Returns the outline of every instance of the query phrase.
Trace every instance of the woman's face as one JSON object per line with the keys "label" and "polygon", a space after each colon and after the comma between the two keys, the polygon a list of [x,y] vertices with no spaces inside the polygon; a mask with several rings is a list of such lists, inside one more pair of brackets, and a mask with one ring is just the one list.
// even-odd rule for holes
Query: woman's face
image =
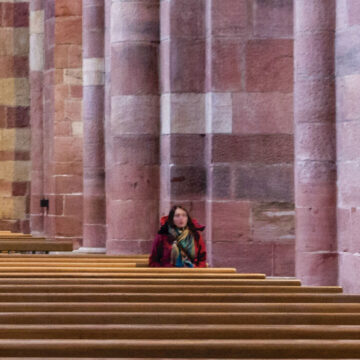
{"label": "woman's face", "polygon": [[186,227],[188,222],[188,217],[186,211],[180,208],[177,208],[175,211],[173,221],[175,225],[176,226],[180,228]]}

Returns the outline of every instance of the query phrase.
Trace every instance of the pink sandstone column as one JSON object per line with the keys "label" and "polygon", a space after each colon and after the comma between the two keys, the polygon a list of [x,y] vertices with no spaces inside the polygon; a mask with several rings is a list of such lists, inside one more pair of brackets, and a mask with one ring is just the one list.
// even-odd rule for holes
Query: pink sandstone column
{"label": "pink sandstone column", "polygon": [[31,173],[31,198],[30,227],[33,234],[42,233],[44,229],[43,224],[43,210],[40,206],[40,200],[43,195],[43,103],[43,81],[44,59],[44,4],[43,0],[30,0],[30,79],[31,107],[30,117],[31,121],[31,159],[33,159]]}
{"label": "pink sandstone column", "polygon": [[307,285],[337,285],[337,277],[336,212],[336,165],[335,142],[335,102],[334,69],[335,0],[301,0],[295,2],[295,153],[295,183],[296,225],[296,275]]}
{"label": "pink sandstone column", "polygon": [[360,28],[360,2],[356,0],[338,0],[336,13],[337,17],[336,36],[336,65],[337,133],[338,197],[338,226],[337,230],[338,238],[339,264],[339,285],[343,287],[346,293],[360,293],[360,240],[359,236],[360,222],[360,150],[359,146],[360,132],[360,103],[359,99],[360,87],[360,50],[359,46]]}
{"label": "pink sandstone column", "polygon": [[83,189],[84,205],[83,232],[83,247],[81,250],[89,252],[104,252],[106,240],[106,217],[105,184],[104,133],[104,74],[105,70],[104,59],[104,1],[94,0],[83,0],[83,123],[84,127],[83,148],[83,167],[84,171],[83,176],[84,185]]}
{"label": "pink sandstone column", "polygon": [[[104,40],[104,53],[105,75],[104,98],[104,120],[105,124],[104,129],[104,138],[107,140],[104,142],[105,162],[105,174],[107,169],[112,165],[112,160],[111,128],[110,123],[111,125],[111,35],[110,31],[111,21],[111,10],[112,0],[104,0],[104,19],[105,23]],[[108,203],[107,196],[107,189],[109,189],[109,180],[108,176],[105,176],[105,193],[106,207]],[[107,208],[105,212],[106,220],[106,242],[108,238],[108,223]]]}
{"label": "pink sandstone column", "polygon": [[55,106],[54,93],[55,82],[54,55],[55,38],[54,40],[55,28],[55,0],[44,2],[44,60],[43,83],[43,164],[43,194],[49,201],[49,209],[44,215],[44,235],[50,238],[55,238],[55,220],[54,216],[56,212],[55,199],[52,195],[54,191],[53,171],[54,165],[52,160],[53,154],[52,142],[54,135],[54,110]]}
{"label": "pink sandstone column", "polygon": [[159,0],[141,0],[137,1],[112,1],[110,11],[110,40],[111,114],[106,123],[106,164],[107,226],[108,226],[106,247],[108,253],[145,253],[149,252],[152,239],[158,226],[159,152],[159,103],[158,70],[159,14]]}

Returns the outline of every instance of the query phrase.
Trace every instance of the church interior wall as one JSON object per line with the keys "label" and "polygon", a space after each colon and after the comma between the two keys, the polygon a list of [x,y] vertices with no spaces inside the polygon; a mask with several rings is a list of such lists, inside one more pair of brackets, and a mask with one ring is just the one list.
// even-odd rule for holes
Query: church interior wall
{"label": "church interior wall", "polygon": [[[294,32],[294,6],[292,0],[173,0],[105,1],[35,0],[0,2],[0,228],[42,234],[52,239],[72,239],[76,248],[97,248],[112,254],[148,253],[159,224],[159,217],[167,213],[171,205],[179,203],[185,206],[198,221],[207,225],[205,236],[210,266],[234,266],[242,272],[262,272],[274,276],[295,276],[295,246],[305,246],[300,235],[310,234],[308,244],[314,249],[328,241],[315,236],[332,236],[336,243],[335,279],[350,292],[358,290],[358,281],[351,273],[359,265],[357,231],[358,226],[356,186],[358,163],[356,152],[358,109],[356,97],[359,70],[357,48],[359,7],[356,0],[336,0],[336,41],[333,56],[336,91],[332,103],[336,109],[336,154],[337,180],[328,186],[335,200],[332,213],[321,222],[337,224],[333,233],[320,230],[312,235],[310,219],[299,215],[312,205],[304,202],[294,176],[297,172],[295,160],[305,156],[309,164],[318,154],[318,142],[307,140],[299,147],[299,132],[295,133],[294,108],[297,112],[294,74],[301,57],[294,56],[294,41],[300,40]],[[319,48],[316,56],[304,58],[302,65],[315,69],[324,55],[325,48]],[[309,117],[318,101],[303,104]],[[49,208],[40,206],[40,199],[49,199]],[[316,278],[303,274],[310,283]],[[296,230],[300,240],[295,244]],[[324,16],[314,11],[313,16]]]}

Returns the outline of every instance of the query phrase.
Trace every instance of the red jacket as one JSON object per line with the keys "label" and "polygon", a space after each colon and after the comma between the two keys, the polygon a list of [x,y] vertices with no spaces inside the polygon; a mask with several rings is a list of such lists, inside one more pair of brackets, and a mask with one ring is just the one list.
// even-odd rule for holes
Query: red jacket
{"label": "red jacket", "polygon": [[[163,217],[161,220],[162,227],[157,235],[154,240],[151,253],[149,259],[149,267],[172,267],[171,260],[171,254],[172,246],[174,239],[172,236],[168,234],[167,229],[166,223],[167,217]],[[207,267],[206,260],[206,247],[201,234],[200,231],[204,230],[205,227],[198,224],[196,220],[193,219],[193,222],[198,231],[197,232],[200,237],[196,240],[195,238],[195,254],[196,254],[194,262],[195,267]]]}

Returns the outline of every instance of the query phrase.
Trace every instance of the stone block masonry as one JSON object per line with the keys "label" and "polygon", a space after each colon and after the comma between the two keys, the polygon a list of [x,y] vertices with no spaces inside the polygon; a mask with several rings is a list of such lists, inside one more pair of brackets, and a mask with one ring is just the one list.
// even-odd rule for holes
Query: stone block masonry
{"label": "stone block masonry", "polygon": [[[55,239],[68,238],[73,240],[75,247],[82,245],[82,235],[83,211],[82,207],[83,197],[83,147],[82,94],[83,90],[82,73],[82,6],[81,2],[51,0],[47,1],[32,0],[30,4],[31,33],[30,38],[31,49],[30,74],[31,84],[32,160],[32,210],[31,219],[33,232],[44,233],[47,237]],[[50,206],[48,210],[40,208],[39,198],[48,198]]]}
{"label": "stone block masonry", "polygon": [[[208,261],[214,265],[227,265],[227,252],[234,248],[244,252],[244,256],[230,258],[233,265],[257,272],[257,252],[268,256],[261,269],[269,275],[294,275],[293,148],[292,75],[293,71],[292,34],[293,10],[291,0],[276,1],[270,9],[264,0],[190,1],[179,0],[113,1],[85,0],[80,3],[66,0],[32,1],[30,3],[31,35],[32,157],[38,156],[41,161],[32,164],[32,229],[55,239],[72,238],[76,246],[95,249],[105,248],[108,253],[147,253],[159,225],[159,217],[167,213],[173,204],[180,203],[188,208],[194,217],[207,225]],[[38,207],[41,196],[51,200],[48,213]],[[244,266],[243,257],[249,259]]]}
{"label": "stone block masonry", "polygon": [[[297,275],[307,284],[335,284],[339,281],[348,291],[358,291],[358,281],[351,274],[351,266],[358,268],[358,168],[357,143],[359,108],[357,96],[359,85],[358,47],[359,7],[356,0],[193,0],[47,0],[13,1],[0,1],[0,227],[42,234],[54,239],[72,239],[75,246],[126,254],[148,252],[161,215],[165,215],[173,204],[180,203],[188,208],[194,217],[207,225],[206,236],[209,264],[219,266],[235,266],[242,271],[264,272],[268,275]],[[42,197],[50,200],[50,209],[39,208]]]}
{"label": "stone block masonry", "polygon": [[[297,275],[305,284],[342,285],[347,292],[358,292],[360,287],[356,272],[359,267],[359,157],[358,150],[359,124],[359,6],[357,0],[75,0],[0,0],[0,228],[42,234],[52,239],[72,239],[75,246],[109,253],[136,254],[149,252],[153,237],[159,226],[159,217],[166,214],[173,204],[180,203],[189,209],[194,217],[207,225],[206,236],[209,264],[217,266],[235,266],[241,271],[287,276]],[[40,208],[40,199],[49,199],[50,209]]]}
{"label": "stone block masonry", "polygon": [[260,269],[268,275],[294,275],[295,226],[293,175],[294,148],[293,124],[293,1],[273,1],[270,6],[266,1],[227,1],[213,0],[206,2],[206,147],[205,153],[207,177],[206,211],[207,239],[213,265],[222,266],[235,262],[239,271]]}

